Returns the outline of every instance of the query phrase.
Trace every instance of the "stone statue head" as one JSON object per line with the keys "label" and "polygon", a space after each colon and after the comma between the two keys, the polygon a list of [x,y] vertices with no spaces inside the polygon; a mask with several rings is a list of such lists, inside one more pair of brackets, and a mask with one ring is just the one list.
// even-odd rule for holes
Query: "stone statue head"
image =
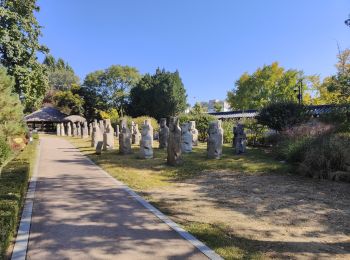
{"label": "stone statue head", "polygon": [[179,121],[177,117],[170,117],[169,126],[169,130],[173,132],[179,127]]}
{"label": "stone statue head", "polygon": [[160,127],[163,128],[166,126],[166,118],[161,118],[160,121]]}
{"label": "stone statue head", "polygon": [[195,121],[189,121],[189,129],[192,130],[196,128],[196,124]]}

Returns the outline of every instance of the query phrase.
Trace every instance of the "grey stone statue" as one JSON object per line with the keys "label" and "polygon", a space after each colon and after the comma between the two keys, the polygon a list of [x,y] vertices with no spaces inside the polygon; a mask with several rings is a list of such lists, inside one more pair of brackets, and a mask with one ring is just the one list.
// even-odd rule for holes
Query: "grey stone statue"
{"label": "grey stone statue", "polygon": [[178,165],[182,163],[181,139],[181,129],[179,126],[179,121],[177,117],[172,117],[170,118],[169,127],[169,133],[167,151],[167,163],[170,165],[174,166]]}
{"label": "grey stone statue", "polygon": [[236,127],[233,128],[234,138],[233,142],[236,154],[246,153],[246,135],[244,131],[244,125],[238,123]]}
{"label": "grey stone statue", "polygon": [[104,151],[108,150],[112,150],[114,147],[114,130],[112,126],[111,127],[110,119],[106,119],[105,122],[105,131],[103,135],[103,149]]}
{"label": "grey stone statue", "polygon": [[139,154],[140,158],[147,159],[153,158],[153,128],[149,120],[145,120],[145,121],[142,127],[141,137],[140,148],[140,152]]}
{"label": "grey stone statue", "polygon": [[159,148],[162,149],[167,148],[168,142],[169,133],[169,129],[166,124],[166,118],[161,118],[160,121],[159,139]]}
{"label": "grey stone statue", "polygon": [[61,126],[59,122],[56,126],[56,135],[59,136],[61,135]]}
{"label": "grey stone statue", "polygon": [[119,125],[116,125],[116,127],[115,134],[117,138],[119,138],[120,130],[119,129]]}
{"label": "grey stone statue", "polygon": [[96,149],[97,144],[99,141],[103,141],[103,137],[100,131],[99,125],[98,124],[96,119],[93,123],[92,135],[91,142],[91,147],[95,147]]}
{"label": "grey stone statue", "polygon": [[91,136],[92,134],[92,123],[89,123],[88,128],[88,135]]}
{"label": "grey stone statue", "polygon": [[88,135],[89,130],[88,129],[88,125],[86,121],[84,121],[84,122],[81,129],[81,137],[84,139],[88,138],[89,134]]}
{"label": "grey stone statue", "polygon": [[132,144],[138,144],[136,145],[140,144],[141,133],[139,131],[138,124],[135,124],[133,121],[132,123],[131,129],[132,135]]}
{"label": "grey stone statue", "polygon": [[103,141],[98,141],[95,149],[96,150],[96,154],[99,155],[102,153]]}
{"label": "grey stone statue", "polygon": [[105,131],[105,121],[103,120],[99,120],[99,126],[101,134],[103,134]]}
{"label": "grey stone statue", "polygon": [[65,136],[65,127],[63,123],[61,123],[60,128],[60,132],[61,134],[59,135],[64,136]]}
{"label": "grey stone statue", "polygon": [[[72,123],[72,136],[76,136],[77,132],[77,128],[75,123]],[[68,124],[70,124],[69,122]]]}
{"label": "grey stone statue", "polygon": [[67,122],[67,136],[72,136],[71,122]]}
{"label": "grey stone statue", "polygon": [[131,132],[128,127],[126,121],[127,120],[122,120],[121,127],[121,132],[119,135],[119,152],[122,154],[128,154],[132,153],[131,146]]}
{"label": "grey stone statue", "polygon": [[181,149],[183,153],[188,153],[192,152],[192,134],[190,131],[190,126],[189,122],[182,124],[181,129],[181,135],[182,133],[181,142]]}
{"label": "grey stone statue", "polygon": [[80,137],[81,135],[81,127],[80,122],[75,123],[77,124],[76,131],[76,137]]}
{"label": "grey stone statue", "polygon": [[192,145],[194,146],[198,146],[198,130],[196,129],[196,125],[195,121],[191,121],[189,122],[190,124],[190,131],[192,134]]}
{"label": "grey stone statue", "polygon": [[214,121],[209,124],[207,148],[207,154],[208,158],[213,159],[220,159],[221,155],[222,155],[223,135],[223,130],[221,126],[221,122],[219,119],[218,121]]}

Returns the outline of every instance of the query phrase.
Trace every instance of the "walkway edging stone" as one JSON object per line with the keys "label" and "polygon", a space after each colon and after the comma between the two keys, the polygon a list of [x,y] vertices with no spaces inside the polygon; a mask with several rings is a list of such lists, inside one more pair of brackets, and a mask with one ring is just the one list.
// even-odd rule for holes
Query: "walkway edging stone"
{"label": "walkway edging stone", "polygon": [[16,239],[14,248],[12,254],[11,260],[25,260],[27,251],[30,232],[32,213],[34,201],[36,186],[37,179],[39,166],[41,149],[40,144],[40,139],[39,141],[36,150],[37,153],[33,172],[26,195],[25,203],[24,205],[20,223]]}

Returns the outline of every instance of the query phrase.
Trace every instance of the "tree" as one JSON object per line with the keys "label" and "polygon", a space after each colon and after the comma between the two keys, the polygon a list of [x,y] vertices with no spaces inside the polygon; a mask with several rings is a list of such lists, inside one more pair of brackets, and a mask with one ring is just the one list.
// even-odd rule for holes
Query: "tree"
{"label": "tree", "polygon": [[215,102],[214,106],[215,112],[221,112],[223,108],[223,105],[219,102]]}
{"label": "tree", "polygon": [[84,105],[84,101],[83,99],[80,95],[80,86],[78,85],[72,85],[72,87],[68,90],[60,90],[55,93],[53,97],[54,102],[55,106],[59,108],[63,113],[74,115],[83,115],[84,110],[83,105]]}
{"label": "tree", "polygon": [[[241,110],[248,109],[259,109],[271,103],[282,102],[290,102],[297,101],[297,96],[294,90],[298,81],[305,78],[301,71],[293,70],[287,70],[287,71],[276,62],[275,62],[270,65],[265,65],[261,68],[259,68],[252,74],[245,73],[236,81],[234,90],[228,92],[228,96],[227,100],[232,108]],[[303,84],[303,92],[307,92],[307,84]]]}
{"label": "tree", "polygon": [[328,91],[331,93],[336,95],[339,101],[339,103],[349,103],[350,101],[350,48],[338,53],[338,62],[336,65],[337,70],[337,74],[327,79],[326,86]]}
{"label": "tree", "polygon": [[5,68],[0,66],[0,127],[0,139],[6,139],[12,136],[24,133],[24,128],[25,130],[23,119],[23,108],[17,94],[11,93],[14,85],[14,81],[12,77],[8,76]]}
{"label": "tree", "polygon": [[311,117],[310,116],[305,106],[297,104],[292,102],[286,103],[285,101],[281,103],[274,103],[267,106],[262,109],[261,110],[256,118],[258,123],[262,125],[266,126],[277,131],[282,131],[297,124],[304,122]]}
{"label": "tree", "polygon": [[86,101],[86,106],[90,106],[86,110],[89,117],[93,118],[99,110],[107,111],[113,108],[117,108],[119,114],[123,117],[128,102],[130,89],[134,87],[141,77],[137,69],[133,67],[117,65],[113,65],[105,70],[99,70],[88,74],[85,79],[82,89],[83,96]]}
{"label": "tree", "polygon": [[41,34],[41,28],[33,12],[38,12],[39,8],[36,4],[36,0],[0,0],[0,63],[7,68],[8,74],[14,77],[15,83],[12,91],[24,96],[25,99],[24,104],[27,111],[31,110],[40,106],[48,85],[47,73],[45,68],[42,64],[38,62],[37,57],[38,52],[45,53],[49,50],[38,42]]}
{"label": "tree", "polygon": [[174,73],[163,70],[157,69],[155,74],[153,75],[146,74],[130,92],[130,111],[133,116],[138,116],[147,115],[159,119],[163,117],[175,116],[182,112],[186,109],[187,105],[186,99],[187,99],[186,91],[183,84],[178,71],[175,71]]}

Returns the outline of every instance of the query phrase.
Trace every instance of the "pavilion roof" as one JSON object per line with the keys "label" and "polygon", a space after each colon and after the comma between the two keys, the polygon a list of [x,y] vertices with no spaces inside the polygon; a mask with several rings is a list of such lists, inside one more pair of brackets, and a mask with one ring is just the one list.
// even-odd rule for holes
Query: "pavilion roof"
{"label": "pavilion roof", "polygon": [[52,107],[44,107],[24,117],[24,120],[27,122],[63,122],[65,117],[68,116],[57,109]]}

